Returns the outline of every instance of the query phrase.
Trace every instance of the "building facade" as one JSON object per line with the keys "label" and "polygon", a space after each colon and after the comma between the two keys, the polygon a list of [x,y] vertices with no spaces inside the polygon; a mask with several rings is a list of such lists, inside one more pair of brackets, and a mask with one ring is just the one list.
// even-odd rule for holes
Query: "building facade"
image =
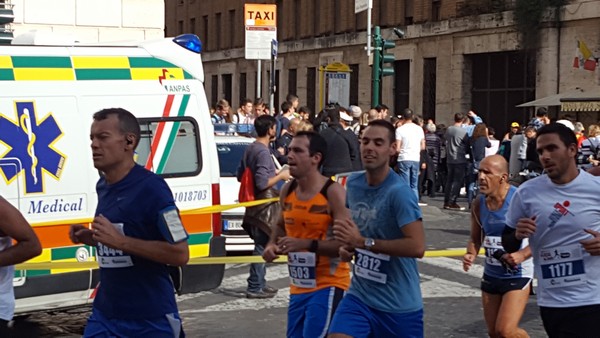
{"label": "building facade", "polygon": [[[474,110],[501,135],[512,121],[525,122],[533,112],[530,108],[515,108],[519,104],[539,98],[576,89],[600,95],[600,71],[573,67],[576,54],[581,55],[580,42],[584,43],[591,54],[590,61],[600,56],[600,0],[565,0],[562,6],[539,9],[539,20],[529,13],[519,12],[519,0],[373,0],[372,24],[380,26],[383,39],[395,41],[396,47],[390,50],[395,55],[394,76],[385,77],[382,86],[382,101],[396,113],[409,106],[418,113],[439,123],[451,124],[453,113]],[[173,36],[183,33],[197,33],[203,42],[207,94],[210,102],[226,97],[235,108],[244,97],[268,97],[268,61],[262,61],[262,86],[256,91],[258,61],[244,59],[244,2],[276,4],[279,48],[275,76],[277,85],[276,106],[290,93],[298,94],[302,105],[307,105],[312,109],[320,109],[320,68],[335,62],[346,64],[351,68],[350,103],[359,105],[365,110],[371,106],[371,69],[365,49],[367,42],[367,11],[354,14],[354,0],[280,0],[276,1],[206,0],[177,0],[165,2],[166,35]],[[394,34],[393,28],[400,28],[406,33],[401,39]],[[527,34],[529,40],[524,40],[522,32],[535,32]],[[599,119],[594,115],[577,119]]]}
{"label": "building facade", "polygon": [[[13,37],[35,30],[44,34],[48,33],[75,41],[86,43],[116,41],[139,41],[164,37],[164,0],[106,0],[100,1],[78,0],[0,0],[0,42],[9,43]],[[2,20],[3,12],[6,19]]]}

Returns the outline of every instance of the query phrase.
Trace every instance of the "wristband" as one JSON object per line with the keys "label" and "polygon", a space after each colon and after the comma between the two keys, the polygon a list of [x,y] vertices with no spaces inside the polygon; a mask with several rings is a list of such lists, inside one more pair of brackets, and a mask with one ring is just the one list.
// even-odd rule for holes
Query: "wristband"
{"label": "wristband", "polygon": [[318,240],[312,240],[310,245],[309,250],[311,252],[317,252],[319,245],[319,244]]}

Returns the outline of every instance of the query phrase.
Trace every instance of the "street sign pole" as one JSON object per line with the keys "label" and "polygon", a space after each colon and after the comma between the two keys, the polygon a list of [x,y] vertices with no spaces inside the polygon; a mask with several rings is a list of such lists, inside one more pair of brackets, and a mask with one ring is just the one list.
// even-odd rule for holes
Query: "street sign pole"
{"label": "street sign pole", "polygon": [[274,105],[274,95],[277,89],[276,86],[276,64],[278,49],[278,44],[277,40],[271,40],[271,57],[270,80],[270,97],[269,102],[270,110],[273,114],[273,116],[277,116],[278,110]]}
{"label": "street sign pole", "polygon": [[261,59],[257,60],[257,69],[256,88],[256,98],[262,98],[262,91],[261,84],[262,86],[261,80],[262,78]]}
{"label": "street sign pole", "polygon": [[355,0],[355,15],[367,9],[367,45],[366,49],[368,58],[370,57],[372,49],[371,44],[371,29],[372,23],[371,18],[372,6],[373,0]]}
{"label": "street sign pole", "polygon": [[367,28],[367,56],[369,57],[371,54],[372,47],[371,46],[371,31],[372,21],[371,17],[372,15],[372,0],[368,0],[367,21],[368,19]]}

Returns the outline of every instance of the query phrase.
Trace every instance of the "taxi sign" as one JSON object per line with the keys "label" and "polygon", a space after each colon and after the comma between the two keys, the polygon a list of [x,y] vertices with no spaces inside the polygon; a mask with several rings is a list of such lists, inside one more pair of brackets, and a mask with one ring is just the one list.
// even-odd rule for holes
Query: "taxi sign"
{"label": "taxi sign", "polygon": [[244,9],[245,16],[244,20],[246,26],[273,27],[276,28],[276,5],[262,4],[245,4],[245,11]]}
{"label": "taxi sign", "polygon": [[271,41],[277,39],[277,28],[276,26],[277,18],[276,14],[278,6],[269,4],[245,4],[244,9],[245,39],[245,59],[270,60],[272,52]]}

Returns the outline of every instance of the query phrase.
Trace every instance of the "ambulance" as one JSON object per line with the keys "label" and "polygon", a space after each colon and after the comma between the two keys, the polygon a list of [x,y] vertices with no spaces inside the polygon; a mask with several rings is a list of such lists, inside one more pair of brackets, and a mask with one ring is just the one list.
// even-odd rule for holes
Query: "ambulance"
{"label": "ambulance", "polygon": [[[95,247],[72,244],[68,235],[70,224],[90,225],[97,203],[95,188],[100,173],[93,166],[89,135],[93,113],[105,108],[120,107],[129,110],[138,118],[141,128],[141,139],[135,154],[136,162],[165,178],[171,189],[189,236],[190,258],[225,255],[225,242],[221,235],[221,213],[205,213],[196,209],[220,204],[218,160],[212,123],[203,84],[204,80],[200,40],[193,34],[138,43],[106,45],[80,45],[76,43],[60,46],[32,37],[16,38],[12,45],[0,46],[0,194],[22,212],[41,241],[43,253],[29,262],[52,262],[47,270],[17,270],[14,279],[17,313],[82,305],[92,302],[99,279],[98,268],[66,269],[55,264],[62,262],[87,262],[95,260]],[[173,274],[179,292],[188,293],[211,289],[220,286],[225,268],[221,265],[188,265]]]}

